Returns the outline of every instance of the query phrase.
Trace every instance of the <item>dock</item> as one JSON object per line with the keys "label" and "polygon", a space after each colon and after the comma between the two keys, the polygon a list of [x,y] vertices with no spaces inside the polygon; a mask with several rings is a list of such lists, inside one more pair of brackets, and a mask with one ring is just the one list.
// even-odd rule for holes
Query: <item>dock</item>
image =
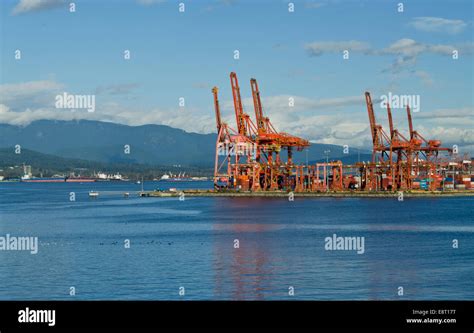
{"label": "dock", "polygon": [[[359,191],[340,191],[318,192],[293,192],[294,197],[301,197],[322,198],[326,197],[339,198],[343,197],[368,198],[398,198],[402,192],[404,197],[474,197],[474,191],[424,191],[391,192],[381,191],[377,192]],[[183,195],[186,197],[253,197],[276,198],[288,198],[291,192],[277,191],[259,191],[255,192],[247,191],[225,191],[203,190],[188,190],[176,191],[146,191],[138,193],[140,197],[179,197]]]}

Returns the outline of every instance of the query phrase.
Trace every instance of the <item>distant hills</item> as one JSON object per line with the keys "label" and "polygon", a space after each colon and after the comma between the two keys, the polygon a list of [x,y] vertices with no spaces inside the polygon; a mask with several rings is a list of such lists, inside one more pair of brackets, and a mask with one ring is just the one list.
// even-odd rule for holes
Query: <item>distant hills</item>
{"label": "distant hills", "polygon": [[[112,163],[138,163],[160,165],[173,165],[178,164],[202,166],[207,166],[211,165],[216,136],[191,133],[161,125],[129,126],[113,123],[83,120],[77,121],[57,121],[41,120],[24,127],[0,124],[0,147],[13,147],[17,144],[24,148],[43,153],[64,157]],[[130,145],[130,154],[124,154],[124,145]]]}
{"label": "distant hills", "polygon": [[160,166],[156,165],[123,163],[110,163],[60,157],[53,155],[36,152],[28,149],[22,149],[20,154],[15,154],[13,149],[9,148],[0,148],[0,175],[15,178],[23,175],[23,164],[32,165],[32,172],[34,176],[51,176],[57,174],[69,175],[73,173],[77,175],[87,176],[91,176],[95,173],[102,172],[108,174],[120,173],[132,179],[139,179],[143,176],[146,179],[160,178],[163,174],[167,173],[178,174],[184,172],[188,175],[197,176],[211,176],[213,171],[211,168]]}
{"label": "distant hills", "polygon": [[[129,126],[120,124],[88,120],[68,121],[41,120],[33,122],[27,126],[17,126],[5,124],[0,124],[0,148],[10,148],[12,152],[15,145],[19,144],[24,149],[43,154],[56,155],[50,159],[60,157],[69,161],[55,160],[51,163],[76,163],[81,166],[84,161],[91,161],[112,164],[128,165],[137,164],[161,166],[165,167],[175,165],[205,168],[213,168],[216,134],[205,134],[189,133],[182,130],[162,125]],[[335,145],[313,144],[307,151],[295,153],[295,161],[299,163],[307,161],[313,162],[325,160],[324,150],[330,150],[329,159],[341,159],[348,164],[358,160],[370,160],[369,152],[365,150],[350,149],[350,154],[343,155],[343,147]],[[130,154],[125,154],[124,145],[130,145]]]}

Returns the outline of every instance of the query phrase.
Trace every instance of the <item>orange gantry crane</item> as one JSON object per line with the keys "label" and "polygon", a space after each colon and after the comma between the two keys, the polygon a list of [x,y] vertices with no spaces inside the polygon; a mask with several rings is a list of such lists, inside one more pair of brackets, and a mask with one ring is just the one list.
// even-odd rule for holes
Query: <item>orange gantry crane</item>
{"label": "orange gantry crane", "polygon": [[245,132],[241,133],[222,121],[218,96],[218,88],[214,87],[212,91],[214,98],[214,104],[216,119],[216,124],[218,132],[216,144],[215,158],[214,179],[215,187],[232,187],[235,185],[234,180],[237,178],[234,176],[240,172],[241,164],[244,162],[250,162],[252,158],[250,148],[254,142],[247,136]]}
{"label": "orange gantry crane", "polygon": [[418,158],[418,154],[422,154],[424,158],[428,161],[436,163],[440,152],[444,151],[450,154],[454,151],[450,148],[445,147],[441,147],[441,141],[436,139],[426,140],[420,133],[413,129],[413,126],[411,112],[409,105],[406,106],[408,122],[410,138],[416,148],[415,152]]}
{"label": "orange gantry crane", "polygon": [[[306,140],[284,132],[278,132],[264,112],[259,87],[256,79],[252,78],[250,84],[255,115],[255,123],[244,110],[237,75],[232,71],[230,77],[236,124],[236,130],[222,120],[217,87],[212,88],[215,110],[217,133],[214,180],[215,188],[219,190],[266,191],[284,190],[297,192],[354,189],[351,185],[359,183],[359,190],[410,190],[420,186],[421,180],[430,182],[429,189],[438,189],[442,180],[442,166],[438,159],[440,151],[452,153],[452,149],[441,147],[441,140],[427,140],[413,128],[410,106],[405,107],[407,111],[409,136],[404,136],[394,125],[391,106],[387,103],[387,110],[389,133],[385,132],[381,124],[377,122],[370,93],[365,91],[365,96],[372,139],[372,161],[345,166],[339,161],[335,161],[310,165],[296,165],[293,161],[293,150],[300,151],[311,144]],[[282,150],[287,150],[287,159],[282,158]],[[359,170],[360,179],[350,173]],[[349,170],[349,175],[343,172]]]}
{"label": "orange gantry crane", "polygon": [[[412,176],[411,169],[412,171],[412,147],[411,142],[396,129],[394,128],[392,114],[390,104],[387,102],[387,113],[390,131],[390,149],[389,158],[390,172],[388,176],[390,185],[389,187],[393,189],[406,189],[411,188]],[[394,153],[396,158],[394,161]]]}
{"label": "orange gantry crane", "polygon": [[410,108],[408,104],[406,107],[409,131],[411,146],[412,159],[414,167],[413,174],[414,172],[415,177],[424,177],[429,180],[429,187],[432,191],[439,187],[443,177],[440,162],[438,158],[440,152],[446,152],[451,156],[453,152],[452,148],[442,147],[441,141],[436,139],[427,140],[418,132],[414,130]]}
{"label": "orange gantry crane", "polygon": [[[272,124],[269,118],[264,116],[260,92],[256,78],[251,78],[250,82],[257,126],[257,135],[255,141],[258,147],[257,154],[257,159],[259,162],[264,155],[266,162],[261,163],[260,171],[262,169],[261,180],[261,188],[273,190],[291,186],[287,182],[293,166],[293,149],[295,148],[299,151],[310,145],[307,140],[282,132],[279,133]],[[283,164],[281,160],[281,150],[287,150],[287,161]]]}
{"label": "orange gantry crane", "polygon": [[[217,87],[213,88],[217,127],[219,131],[216,148],[215,177],[215,188],[236,188],[255,191],[262,190],[269,190],[288,189],[298,183],[293,174],[295,167],[292,158],[292,149],[301,150],[309,146],[309,141],[286,133],[279,133],[271,123],[269,118],[264,116],[260,93],[256,79],[250,80],[255,113],[256,123],[252,122],[249,115],[244,112],[239,83],[236,73],[232,72],[230,76],[231,85],[237,129],[236,131],[221,123],[220,112],[217,94]],[[231,146],[234,156],[230,153],[222,154],[221,146]],[[288,158],[286,162],[282,162],[280,154],[282,149],[287,150]],[[219,161],[224,154],[227,162],[227,171],[224,175],[222,171],[224,163]],[[224,181],[222,185],[217,183]]]}
{"label": "orange gantry crane", "polygon": [[365,188],[372,190],[378,190],[383,189],[388,190],[397,189],[407,189],[411,187],[412,177],[411,168],[412,170],[412,152],[413,148],[411,142],[406,137],[401,134],[399,130],[394,128],[391,108],[389,103],[387,103],[387,114],[389,125],[389,135],[387,135],[382,126],[376,122],[375,114],[371,97],[369,92],[365,92],[365,94],[373,145],[372,164],[367,167],[366,184]]}
{"label": "orange gantry crane", "polygon": [[375,114],[372,101],[371,96],[369,92],[365,92],[365,96],[367,108],[369,119],[370,129],[372,137],[372,162],[383,161],[389,157],[387,152],[390,151],[390,146],[391,138],[386,134],[381,125],[376,122]]}
{"label": "orange gantry crane", "polygon": [[[441,140],[427,140],[412,128],[413,126],[410,107],[406,105],[409,131],[409,139],[394,128],[391,109],[389,104],[387,104],[387,113],[390,131],[389,136],[385,133],[381,125],[376,122],[372,101],[368,91],[365,94],[373,145],[372,164],[365,166],[367,183],[369,184],[368,188],[377,190],[382,189],[405,190],[413,188],[413,181],[418,177],[426,177],[430,183],[430,188],[433,189],[438,185],[434,178],[440,181],[441,177],[437,172],[438,163],[437,158],[440,151],[452,152],[452,149],[441,147]],[[387,179],[386,185],[383,185],[383,179]]]}
{"label": "orange gantry crane", "polygon": [[391,170],[393,166],[389,161],[393,159],[391,147],[392,141],[392,132],[389,137],[382,127],[376,120],[375,113],[371,96],[369,92],[365,92],[365,97],[369,121],[370,130],[372,139],[372,162],[367,164],[363,163],[360,168],[361,178],[361,189],[366,190],[379,190],[382,186],[382,179],[384,172],[390,174],[389,177],[393,174]]}
{"label": "orange gantry crane", "polygon": [[250,116],[244,112],[243,107],[242,101],[241,99],[240,88],[237,76],[235,72],[231,72],[230,77],[233,99],[236,118],[237,127],[239,134],[251,138],[256,134],[256,128],[255,124],[251,121]]}

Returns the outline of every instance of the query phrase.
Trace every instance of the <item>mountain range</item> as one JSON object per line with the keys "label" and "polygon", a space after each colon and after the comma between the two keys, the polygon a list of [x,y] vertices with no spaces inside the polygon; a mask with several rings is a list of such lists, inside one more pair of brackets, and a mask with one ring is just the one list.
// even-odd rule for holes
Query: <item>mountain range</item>
{"label": "mountain range", "polygon": [[[22,149],[26,149],[63,158],[86,160],[107,163],[130,164],[141,164],[167,166],[179,165],[208,168],[213,166],[215,150],[216,134],[205,134],[191,133],[164,125],[153,125],[131,126],[107,122],[84,120],[68,121],[40,120],[31,123],[26,126],[18,126],[7,124],[0,124],[0,148],[11,148],[13,152],[15,146],[20,145]],[[349,148],[350,154],[344,154],[342,146],[314,143],[305,151],[295,153],[294,161],[299,163],[307,161],[312,162],[326,160],[325,151],[329,150],[328,159],[340,159],[347,163],[366,160],[370,159],[370,151]]]}

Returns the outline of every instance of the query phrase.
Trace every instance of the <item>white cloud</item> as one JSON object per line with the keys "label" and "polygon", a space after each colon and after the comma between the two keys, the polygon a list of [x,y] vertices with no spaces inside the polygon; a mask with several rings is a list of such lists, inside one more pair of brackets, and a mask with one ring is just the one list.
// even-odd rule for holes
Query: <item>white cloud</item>
{"label": "white cloud", "polygon": [[[368,43],[354,40],[348,41],[331,41],[307,43],[304,47],[310,56],[320,56],[327,53],[340,53],[346,50],[363,54],[376,56],[393,55],[395,58],[390,67],[384,70],[386,72],[399,73],[407,68],[412,67],[416,64],[418,56],[422,54],[435,54],[445,56],[451,56],[455,49],[462,55],[469,55],[473,53],[474,49],[474,43],[469,42],[452,45],[442,44],[429,44],[418,42],[409,38],[403,38],[394,42],[387,47],[380,49],[372,48]],[[425,75],[425,83],[427,83]]]}
{"label": "white cloud", "polygon": [[148,108],[139,108],[135,109],[127,107],[114,103],[100,104],[95,112],[98,119],[105,119],[112,122],[121,123],[134,126],[150,124],[159,124],[182,129],[189,132],[204,133],[210,133],[215,132],[215,119],[212,113],[203,114],[200,110],[191,107],[181,108],[162,108],[158,107]]}
{"label": "white cloud", "polygon": [[[62,85],[53,81],[35,81],[25,83],[0,86],[0,96],[8,96],[8,104],[5,100],[0,111],[0,122],[18,125],[26,125],[39,119],[62,120],[86,119],[107,121],[131,125],[162,124],[192,132],[205,133],[215,132],[215,121],[214,114],[207,111],[190,108],[131,108],[115,103],[102,103],[97,99],[96,111],[92,113],[81,110],[57,109],[47,103],[41,106],[10,109],[10,104],[15,105],[21,100],[28,100],[37,95],[50,95],[49,99],[54,100],[54,90],[62,88]],[[287,132],[314,140],[331,142],[331,137],[336,142],[353,136],[354,121],[344,122],[345,117],[333,112],[350,105],[356,105],[363,107],[364,100],[362,95],[325,99],[313,99],[301,96],[287,95],[280,95],[266,97],[262,99],[265,114],[270,117],[277,130]],[[226,100],[221,102],[223,117],[231,127],[235,127],[235,118],[232,101]],[[243,102],[245,110],[254,118],[253,103],[251,98],[245,98]],[[289,107],[289,97],[294,99],[294,107]]]}
{"label": "white cloud", "polygon": [[[472,151],[472,145],[474,145],[474,108],[472,107],[448,108],[443,108],[432,110],[422,110],[416,113],[412,113],[414,129],[427,140],[437,139],[442,141],[443,146],[449,147],[455,144],[463,148],[464,151]],[[403,111],[401,117],[395,117],[395,127],[408,138],[408,126],[406,116]],[[388,129],[387,121],[386,118],[382,124],[385,129]]]}
{"label": "white cloud", "polygon": [[404,38],[393,43],[386,48],[381,51],[381,53],[390,54],[400,54],[405,56],[409,56],[409,57],[417,55],[425,50],[426,47],[412,39]]}
{"label": "white cloud", "polygon": [[[364,96],[349,96],[326,99],[316,99],[299,96],[281,95],[262,98],[265,116],[268,116],[275,127],[278,131],[290,133],[307,139],[312,142],[342,145],[347,144],[352,147],[361,147],[370,148],[371,141],[368,118],[366,112]],[[440,109],[428,112],[413,113],[415,128],[428,139],[436,138],[449,145],[456,144],[466,149],[473,144],[472,140],[473,134],[472,126],[474,110],[471,106],[457,109]],[[235,119],[232,101],[223,101],[221,104],[224,117],[231,127],[235,127]],[[243,99],[244,110],[254,119],[254,111],[251,98]],[[403,132],[407,131],[406,119],[401,120],[396,126]],[[288,97],[295,97],[295,107],[288,107]],[[387,121],[382,115],[378,121],[385,119],[383,123]]]}
{"label": "white cloud", "polygon": [[[368,124],[365,113],[365,100],[363,94],[356,96],[348,96],[318,99],[292,95],[282,95],[263,97],[262,102],[265,116],[269,117],[276,130],[280,132],[285,132],[305,138],[313,142],[336,144],[349,144],[353,146],[364,146],[369,137]],[[221,110],[224,119],[231,127],[235,128],[235,118],[232,100],[221,101]],[[246,98],[242,100],[245,112],[249,114],[255,123],[253,103],[252,98]],[[360,112],[355,115],[347,116],[348,109],[355,109]],[[294,106],[290,108],[289,103],[290,96],[294,99]]]}
{"label": "white cloud", "polygon": [[7,106],[3,104],[0,104],[0,123],[5,123],[13,125],[25,126],[35,121],[44,119],[51,120],[67,120],[84,119],[80,113],[55,109],[51,108],[27,109],[23,111],[19,112],[13,111]]}
{"label": "white cloud", "polygon": [[[212,111],[193,108],[128,107],[114,102],[106,103],[96,100],[96,111],[92,113],[82,110],[57,109],[51,104],[46,102],[42,105],[33,101],[39,96],[48,96],[47,100],[54,100],[55,92],[63,90],[63,85],[54,81],[35,81],[16,84],[0,85],[0,123],[5,123],[24,126],[34,121],[43,119],[54,120],[73,120],[84,119],[113,122],[135,126],[149,124],[160,124],[182,129],[189,132],[208,133],[215,133],[215,119]],[[277,131],[290,133],[307,139],[313,142],[342,145],[347,144],[352,147],[370,147],[370,135],[363,93],[359,95],[328,98],[313,98],[285,94],[261,98],[265,115],[270,118]],[[436,138],[448,144],[456,144],[466,146],[474,144],[472,130],[474,109],[470,107],[455,109],[441,109],[413,114],[415,126],[427,139]],[[230,126],[235,128],[235,118],[232,100],[223,100],[220,105],[223,118]],[[244,110],[254,119],[253,102],[251,98],[243,99]],[[21,109],[17,106],[20,100],[29,105]],[[405,123],[396,124],[403,132],[407,127]],[[289,106],[289,97],[294,98],[294,107]]]}
{"label": "white cloud", "polygon": [[55,8],[62,6],[66,4],[64,0],[20,0],[17,5],[13,8],[12,13],[14,15],[22,14],[30,12],[35,12]]}
{"label": "white cloud", "polygon": [[64,85],[52,80],[43,80],[41,81],[33,81],[10,84],[6,84],[0,85],[0,104],[4,104],[14,111],[22,111],[28,108],[34,109],[53,106],[55,101],[55,96],[60,93],[64,92]]}
{"label": "white cloud", "polygon": [[396,55],[411,58],[415,57],[423,53],[428,53],[442,55],[451,55],[454,49],[467,54],[473,53],[474,43],[470,42],[453,45],[443,44],[430,44],[418,42],[409,38],[403,38],[394,42],[387,47],[380,49],[372,48],[368,43],[354,40],[348,41],[337,41],[315,42],[305,44],[305,48],[310,56],[319,56],[325,53],[337,53],[346,50],[373,55]]}
{"label": "white cloud", "polygon": [[459,118],[467,118],[469,117],[474,118],[474,107],[465,107],[461,108],[452,108],[446,109],[446,108],[434,110],[435,111],[425,112],[421,111],[414,116],[417,118],[440,119],[443,119],[444,122],[446,118],[456,119]]}
{"label": "white cloud", "polygon": [[150,124],[160,124],[182,129],[189,132],[208,133],[215,132],[215,123],[214,116],[210,114],[203,115],[201,111],[190,108],[183,109],[179,108],[172,109],[158,108],[131,108],[120,105],[116,103],[97,103],[95,112],[88,112],[85,110],[58,109],[52,107],[27,108],[20,111],[15,111],[4,104],[0,104],[0,123],[5,123],[13,125],[25,126],[37,120],[77,120],[82,119],[104,121],[124,124],[134,126]]}
{"label": "white cloud", "polygon": [[403,38],[393,43],[379,52],[382,54],[389,54],[402,55],[408,57],[415,57],[422,53],[429,53],[443,55],[451,55],[453,50],[457,48],[451,45],[437,44],[426,44],[418,42],[412,39],[407,38]]}
{"label": "white cloud", "polygon": [[459,146],[468,146],[474,144],[474,130],[470,129],[464,129],[453,127],[447,128],[443,126],[429,127],[419,126],[417,130],[427,139],[434,139],[432,138],[441,139],[443,146],[449,146],[455,144]]}
{"label": "white cloud", "polygon": [[355,52],[368,53],[371,49],[368,43],[353,40],[349,41],[339,41],[317,42],[309,43],[304,46],[310,56],[319,56],[325,53],[343,52],[344,50],[355,51]]}
{"label": "white cloud", "polygon": [[[316,111],[323,108],[330,108],[365,103],[364,95],[358,96],[353,96],[319,99],[313,99],[301,96],[289,95],[277,95],[275,96],[263,97],[262,102],[263,108],[272,114],[277,114],[281,113],[290,114],[304,110],[312,110]],[[249,115],[254,113],[253,101],[251,98],[244,98],[242,101],[244,108]],[[231,110],[233,113],[233,102],[229,100],[221,103],[224,110]],[[295,106],[289,107],[290,98],[292,98]]]}
{"label": "white cloud", "polygon": [[7,102],[18,99],[23,99],[61,89],[63,85],[57,82],[50,80],[44,80],[40,81],[32,81],[13,84],[6,84],[0,85],[0,102],[4,103]]}
{"label": "white cloud", "polygon": [[[448,56],[452,55],[452,51],[460,48],[451,45],[437,44],[426,44],[418,42],[412,39],[404,38],[393,43],[387,47],[375,53],[382,55],[395,55],[396,57],[390,67],[385,70],[394,73],[398,73],[408,67],[412,67],[416,64],[418,56],[424,53]],[[418,73],[420,78],[426,82],[427,77],[424,74],[424,78]]]}
{"label": "white cloud", "polygon": [[464,31],[467,25],[464,21],[460,20],[453,20],[437,17],[415,17],[410,24],[411,26],[420,31],[431,32],[445,32],[451,34],[456,34]]}

